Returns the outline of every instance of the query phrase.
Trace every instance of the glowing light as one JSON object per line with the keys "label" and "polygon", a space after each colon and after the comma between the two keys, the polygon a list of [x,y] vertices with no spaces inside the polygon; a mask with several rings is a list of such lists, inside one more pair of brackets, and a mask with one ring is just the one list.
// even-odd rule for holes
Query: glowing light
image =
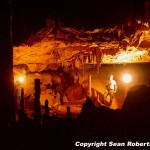
{"label": "glowing light", "polygon": [[18,80],[21,84],[22,83],[25,81],[25,78],[21,76],[21,77],[18,78]]}
{"label": "glowing light", "polygon": [[126,83],[130,83],[132,79],[131,75],[127,74],[124,74],[123,77],[123,81]]}

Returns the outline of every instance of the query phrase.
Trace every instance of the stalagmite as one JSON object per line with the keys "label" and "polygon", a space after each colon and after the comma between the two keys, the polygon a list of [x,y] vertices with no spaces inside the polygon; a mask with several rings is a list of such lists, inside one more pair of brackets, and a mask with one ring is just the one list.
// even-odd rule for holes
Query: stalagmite
{"label": "stalagmite", "polygon": [[94,90],[94,95],[95,99],[97,96],[97,92],[98,91]]}
{"label": "stalagmite", "polygon": [[88,91],[90,97],[92,95],[91,88],[91,75],[89,75],[88,78]]}
{"label": "stalagmite", "polygon": [[41,119],[41,115],[40,100],[40,95],[41,91],[40,86],[40,79],[36,79],[34,80],[35,82],[35,92],[34,107],[34,118],[37,123],[40,123]]}
{"label": "stalagmite", "polygon": [[86,60],[85,61],[87,65],[88,63],[88,56],[86,56]]}
{"label": "stalagmite", "polygon": [[45,100],[45,116],[47,116],[48,118],[49,114],[49,109],[48,104],[48,100]]}
{"label": "stalagmite", "polygon": [[97,101],[100,102],[99,95],[97,95]]}
{"label": "stalagmite", "polygon": [[21,112],[24,113],[24,89],[22,87],[21,92],[21,101],[20,99]]}
{"label": "stalagmite", "polygon": [[81,58],[82,64],[82,69],[83,81],[84,79],[85,70],[84,65],[84,56],[83,53]]}

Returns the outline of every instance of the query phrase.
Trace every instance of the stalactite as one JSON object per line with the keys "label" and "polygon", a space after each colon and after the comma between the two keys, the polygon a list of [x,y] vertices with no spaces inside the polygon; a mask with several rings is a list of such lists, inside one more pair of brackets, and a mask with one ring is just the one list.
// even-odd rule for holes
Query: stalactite
{"label": "stalactite", "polygon": [[86,58],[84,53],[83,55],[83,62],[85,65],[86,62]]}
{"label": "stalactite", "polygon": [[78,75],[77,62],[77,58],[76,58],[74,59],[73,60],[73,64],[72,62],[73,66],[73,71],[75,74],[76,77]]}
{"label": "stalactite", "polygon": [[99,68],[101,67],[102,55],[102,51],[98,48],[100,47],[96,47],[96,57],[97,69],[97,73],[99,73]]}
{"label": "stalactite", "polygon": [[95,49],[93,49],[92,52],[92,60],[94,65],[94,63],[95,59],[94,61],[95,53]]}
{"label": "stalactite", "polygon": [[93,57],[93,53],[91,52],[90,52],[91,56],[91,61],[92,65],[94,61]]}
{"label": "stalactite", "polygon": [[84,74],[85,70],[84,65],[84,55],[82,53],[82,59],[81,57],[82,61],[81,59],[82,63],[81,61],[82,65],[82,69],[83,81],[84,79]]}
{"label": "stalactite", "polygon": [[88,63],[90,63],[90,54],[88,54]]}
{"label": "stalactite", "polygon": [[90,63],[92,63],[92,52],[90,52]]}
{"label": "stalactite", "polygon": [[78,68],[79,68],[80,65],[79,56],[75,59],[75,67]]}
{"label": "stalactite", "polygon": [[94,66],[96,63],[96,54],[94,54]]}
{"label": "stalactite", "polygon": [[88,60],[88,56],[86,56],[86,60],[85,61],[87,65],[89,61]]}

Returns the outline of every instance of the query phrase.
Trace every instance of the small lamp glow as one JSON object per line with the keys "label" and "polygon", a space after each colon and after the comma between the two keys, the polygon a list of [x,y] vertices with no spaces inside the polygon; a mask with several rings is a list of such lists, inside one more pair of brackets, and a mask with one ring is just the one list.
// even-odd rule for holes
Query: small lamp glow
{"label": "small lamp glow", "polygon": [[123,77],[123,81],[126,83],[130,83],[132,79],[131,75],[127,74],[124,74]]}
{"label": "small lamp glow", "polygon": [[21,84],[22,83],[25,81],[24,77],[19,77],[18,80]]}

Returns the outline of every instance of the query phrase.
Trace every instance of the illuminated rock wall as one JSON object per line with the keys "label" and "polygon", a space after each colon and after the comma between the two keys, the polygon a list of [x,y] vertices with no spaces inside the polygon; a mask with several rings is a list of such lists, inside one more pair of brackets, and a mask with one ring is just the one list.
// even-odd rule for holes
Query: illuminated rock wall
{"label": "illuminated rock wall", "polygon": [[[96,29],[92,31],[83,31],[77,30],[70,28],[64,28],[60,26],[56,29],[55,33],[53,32],[54,28],[54,21],[52,26],[41,30],[22,45],[13,48],[14,54],[14,71],[15,79],[21,74],[26,76],[28,81],[26,89],[27,93],[33,93],[33,84],[34,78],[40,78],[41,82],[42,92],[45,91],[44,94],[42,93],[43,100],[46,99],[45,95],[47,95],[47,100],[49,98],[51,91],[50,91],[44,87],[51,84],[51,74],[41,74],[42,72],[51,71],[57,71],[61,65],[62,66],[68,69],[70,66],[70,69],[73,73],[74,78],[79,75],[85,73],[87,68],[85,66],[89,64],[94,66],[97,65],[97,72],[98,72],[102,64],[113,64],[136,63],[141,63],[150,62],[150,31],[149,24],[145,23],[130,27],[129,26],[123,27],[116,26],[116,27],[108,29]],[[78,70],[84,71],[82,73]]]}

